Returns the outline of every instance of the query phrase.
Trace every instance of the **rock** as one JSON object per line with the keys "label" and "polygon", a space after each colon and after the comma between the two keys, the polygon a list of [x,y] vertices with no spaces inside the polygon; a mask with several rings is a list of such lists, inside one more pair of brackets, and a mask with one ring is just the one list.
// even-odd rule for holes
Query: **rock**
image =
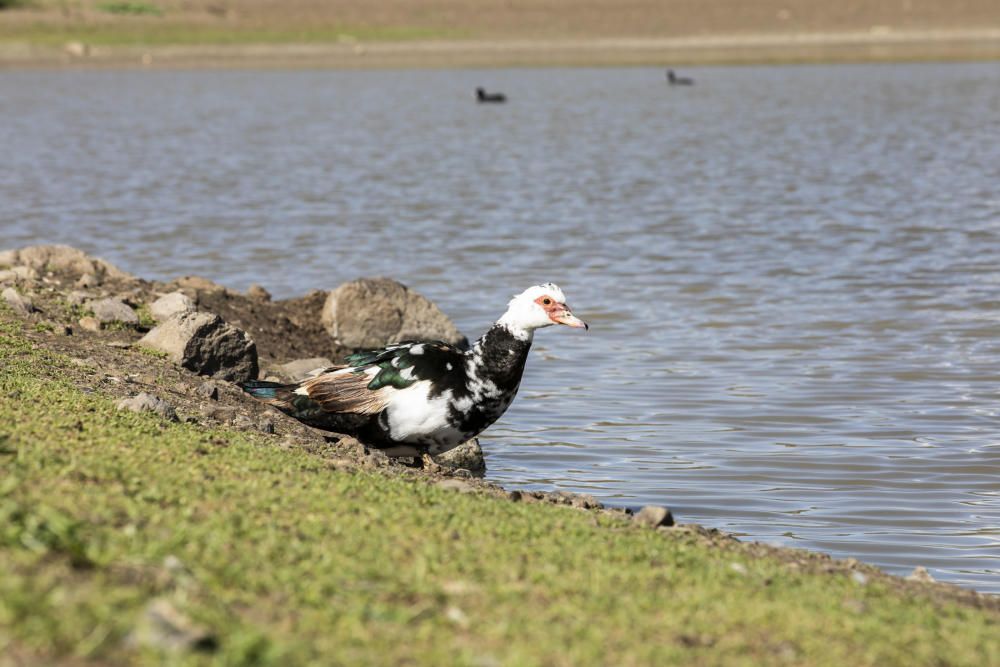
{"label": "rock", "polygon": [[38,280],[39,276],[38,272],[33,268],[25,266],[15,266],[12,268],[0,271],[0,284],[12,284],[25,283]]}
{"label": "rock", "polygon": [[248,417],[244,415],[237,415],[232,421],[232,426],[238,429],[243,430],[248,430],[256,427],[252,420]]}
{"label": "rock", "polygon": [[906,577],[907,580],[925,583],[932,583],[936,581],[924,566],[916,566],[911,574]]}
{"label": "rock", "polygon": [[659,506],[655,506],[649,505],[642,508],[635,516],[633,520],[640,525],[644,525],[655,528],[662,526],[674,526],[674,521],[672,515],[669,509]]}
{"label": "rock", "polygon": [[445,314],[428,299],[393,280],[385,278],[363,278],[340,286],[328,295],[322,313],[322,323],[331,336],[341,344],[352,349],[375,348],[391,343],[407,340],[440,340],[465,347],[469,343]]}
{"label": "rock", "polygon": [[14,266],[11,270],[20,281],[25,282],[39,279],[39,274],[36,269],[28,266]]}
{"label": "rock", "polygon": [[225,406],[218,406],[213,404],[209,404],[202,407],[201,412],[203,416],[221,423],[228,424],[232,422],[236,415],[236,408]]}
{"label": "rock", "polygon": [[176,314],[151,330],[139,341],[139,345],[166,353],[172,361],[199,374],[234,382],[240,382],[258,378],[258,357],[255,343],[246,333],[228,324],[217,315],[205,312]]}
{"label": "rock", "polygon": [[11,250],[0,250],[0,267],[4,267],[4,268],[13,266],[17,261],[18,251],[10,249]]}
{"label": "rock", "polygon": [[106,298],[96,301],[87,302],[86,307],[94,313],[94,317],[103,324],[107,324],[119,322],[130,325],[139,325],[139,317],[131,307],[118,298]]}
{"label": "rock", "polygon": [[135,277],[119,269],[112,264],[104,260],[91,257],[81,250],[63,245],[39,245],[23,248],[13,252],[10,259],[39,271],[49,271],[72,274],[77,276],[92,274],[102,279],[109,279],[135,281]]}
{"label": "rock", "polygon": [[175,280],[173,284],[181,288],[186,288],[197,291],[214,292],[225,291],[225,287],[206,278],[199,276],[184,276]]}
{"label": "rock", "polygon": [[67,302],[72,306],[81,306],[92,298],[92,296],[86,292],[80,291],[71,291],[66,298]]}
{"label": "rock", "polygon": [[296,360],[271,368],[270,372],[275,374],[283,380],[291,382],[297,382],[310,377],[311,371],[321,370],[335,365],[331,360],[325,357],[314,357],[316,358],[300,359]]}
{"label": "rock", "polygon": [[193,650],[206,651],[214,651],[218,645],[218,641],[207,628],[197,624],[179,611],[170,601],[163,598],[158,598],[151,601],[142,614],[137,625],[129,635],[127,643],[133,646],[139,646],[177,652]]}
{"label": "rock", "polygon": [[118,402],[117,408],[130,410],[134,412],[142,412],[146,411],[153,412],[170,421],[179,421],[174,407],[165,401],[153,395],[146,392],[142,392],[132,398],[128,399],[124,399]]}
{"label": "rock", "polygon": [[256,428],[263,433],[268,434],[275,434],[275,423],[270,417],[266,417],[266,416],[259,419],[256,424]]}
{"label": "rock", "polygon": [[449,451],[434,457],[435,462],[446,467],[469,470],[474,476],[483,477],[486,471],[486,465],[482,449],[477,438],[473,438]]}
{"label": "rock", "polygon": [[4,300],[12,310],[21,315],[28,315],[34,312],[35,308],[30,298],[19,293],[15,289],[8,287],[3,290],[0,294],[0,298]]}
{"label": "rock", "polygon": [[77,58],[87,57],[90,53],[90,46],[84,42],[76,41],[71,41],[64,44],[63,50],[68,55]]}
{"label": "rock", "polygon": [[251,284],[247,291],[247,296],[253,299],[264,301],[270,301],[272,297],[270,293],[263,287],[257,284]]}
{"label": "rock", "polygon": [[436,486],[443,489],[457,491],[463,493],[470,493],[475,491],[475,487],[470,483],[457,479],[449,478],[437,482]]}
{"label": "rock", "polygon": [[100,280],[96,274],[92,273],[83,274],[76,282],[75,286],[82,289],[89,289],[100,285]]}
{"label": "rock", "polygon": [[181,314],[189,312],[194,312],[196,308],[194,301],[186,295],[180,292],[173,292],[160,297],[149,306],[150,312],[154,319],[160,322],[164,321],[177,314]]}
{"label": "rock", "polygon": [[98,332],[102,330],[102,325],[100,321],[94,317],[86,316],[77,321],[79,325],[82,329],[94,332]]}
{"label": "rock", "polygon": [[196,393],[211,400],[218,400],[219,396],[219,391],[217,385],[211,381],[206,381],[198,386],[196,389]]}

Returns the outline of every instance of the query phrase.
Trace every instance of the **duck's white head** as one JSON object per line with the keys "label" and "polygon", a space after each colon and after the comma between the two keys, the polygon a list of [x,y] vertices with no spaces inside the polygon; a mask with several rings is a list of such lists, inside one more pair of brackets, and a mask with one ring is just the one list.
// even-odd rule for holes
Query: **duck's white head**
{"label": "duck's white head", "polygon": [[560,288],[551,282],[531,287],[512,298],[504,315],[498,320],[498,324],[505,326],[517,335],[523,332],[528,335],[536,329],[557,324],[561,324],[576,328],[589,328],[586,323],[573,315]]}

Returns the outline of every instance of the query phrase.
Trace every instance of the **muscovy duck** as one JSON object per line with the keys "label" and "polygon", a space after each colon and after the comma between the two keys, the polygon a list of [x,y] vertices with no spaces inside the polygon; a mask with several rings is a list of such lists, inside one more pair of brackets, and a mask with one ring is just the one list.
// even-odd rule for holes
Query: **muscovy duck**
{"label": "muscovy duck", "polygon": [[353,435],[368,446],[382,450],[390,457],[418,457],[420,464],[428,464],[427,457],[443,453],[482,432],[504,413],[517,393],[535,329],[557,324],[586,329],[588,325],[572,314],[559,287],[550,283],[531,287],[511,300],[504,315],[466,351],[442,342],[405,342],[347,356],[346,365],[329,368],[297,384],[286,384],[258,381],[241,385],[250,394],[315,428]]}

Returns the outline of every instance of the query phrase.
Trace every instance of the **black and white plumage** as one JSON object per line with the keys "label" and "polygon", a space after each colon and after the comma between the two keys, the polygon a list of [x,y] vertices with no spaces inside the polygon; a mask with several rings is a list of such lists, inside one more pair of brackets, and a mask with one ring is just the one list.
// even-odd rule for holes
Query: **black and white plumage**
{"label": "black and white plumage", "polygon": [[347,356],[346,365],[329,368],[300,383],[288,385],[266,382],[245,383],[243,388],[257,398],[316,428],[354,435],[366,445],[382,450],[392,458],[441,454],[482,432],[505,412],[517,394],[535,329],[557,324],[586,329],[587,325],[572,314],[559,287],[551,283],[532,287],[511,300],[504,315],[466,351],[442,342],[406,342]]}

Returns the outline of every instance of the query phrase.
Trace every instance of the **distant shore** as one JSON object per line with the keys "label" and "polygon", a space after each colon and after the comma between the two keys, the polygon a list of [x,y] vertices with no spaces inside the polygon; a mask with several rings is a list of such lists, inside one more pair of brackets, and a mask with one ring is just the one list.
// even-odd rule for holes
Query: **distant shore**
{"label": "distant shore", "polygon": [[351,39],[298,43],[179,44],[133,45],[92,45],[80,40],[57,45],[10,41],[0,44],[0,68],[343,68],[347,69],[398,68],[576,66],[636,66],[794,63],[819,63],[1000,60],[1000,28],[905,30],[883,28],[864,31],[820,32],[793,34],[722,35],[658,38],[456,39],[365,41]]}

